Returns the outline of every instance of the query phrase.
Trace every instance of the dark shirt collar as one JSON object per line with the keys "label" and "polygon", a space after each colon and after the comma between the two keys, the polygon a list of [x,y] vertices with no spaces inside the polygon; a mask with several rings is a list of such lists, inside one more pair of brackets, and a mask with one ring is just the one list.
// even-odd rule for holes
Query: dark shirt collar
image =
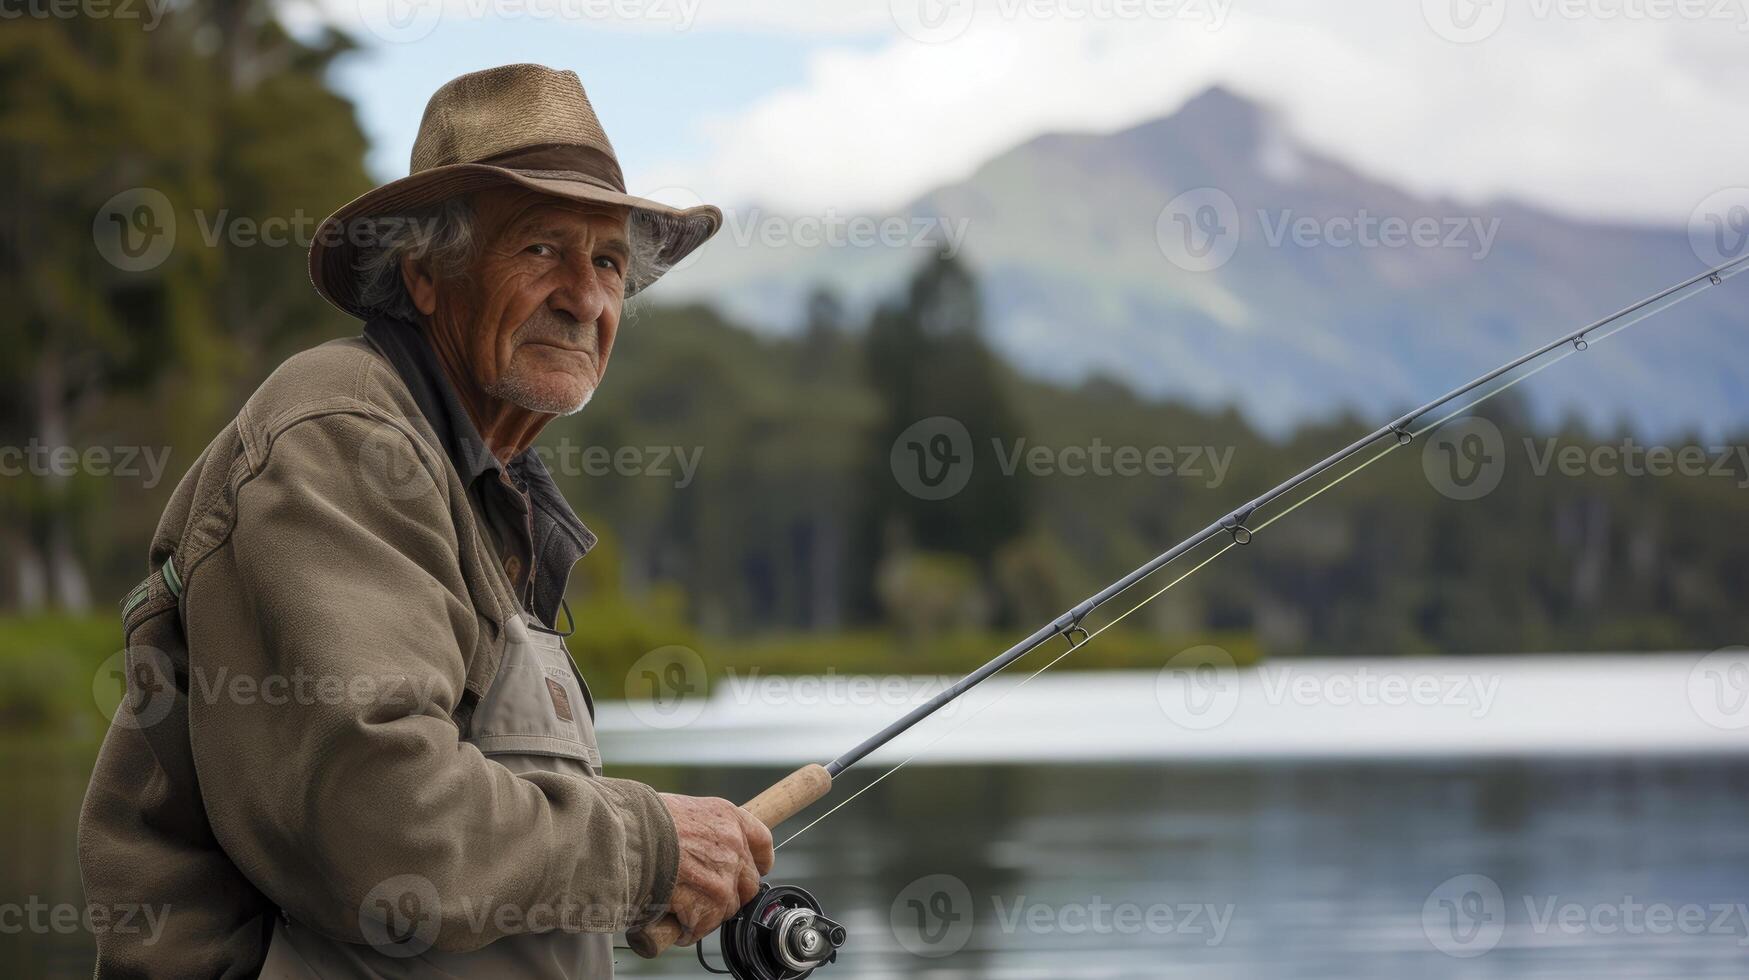
{"label": "dark shirt collar", "polygon": [[431,345],[417,326],[392,318],[379,316],[366,323],[363,337],[384,354],[408,388],[427,421],[431,425],[465,486],[480,493],[485,501],[492,501],[503,488],[502,473],[527,494],[533,509],[534,612],[548,625],[554,624],[572,564],[594,546],[598,538],[575,516],[540,457],[532,451],[525,451],[504,464],[490,451],[459,399]]}

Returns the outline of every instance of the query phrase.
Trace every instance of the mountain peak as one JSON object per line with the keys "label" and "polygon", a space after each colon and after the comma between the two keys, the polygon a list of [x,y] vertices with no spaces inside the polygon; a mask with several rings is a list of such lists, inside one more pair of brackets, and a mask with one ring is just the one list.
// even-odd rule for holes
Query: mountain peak
{"label": "mountain peak", "polygon": [[1194,120],[1208,117],[1223,118],[1240,117],[1259,119],[1265,114],[1260,104],[1221,84],[1215,84],[1186,101],[1172,117]]}
{"label": "mountain peak", "polygon": [[1131,142],[1156,152],[1190,141],[1205,146],[1220,147],[1236,158],[1249,158],[1261,143],[1268,127],[1271,113],[1266,107],[1224,86],[1217,84],[1195,95],[1171,114],[1140,124],[1118,135],[1125,142]]}

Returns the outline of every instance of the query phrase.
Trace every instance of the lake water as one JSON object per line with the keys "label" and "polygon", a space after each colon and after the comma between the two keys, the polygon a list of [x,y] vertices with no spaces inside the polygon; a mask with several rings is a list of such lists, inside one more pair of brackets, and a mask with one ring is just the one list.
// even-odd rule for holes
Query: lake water
{"label": "lake water", "polygon": [[[1022,688],[1006,680],[839,783],[831,802],[842,801],[893,762],[935,742],[921,758],[780,850],[773,880],[808,887],[851,932],[846,950],[818,977],[1055,978],[1608,978],[1749,977],[1749,729],[1733,727],[1731,688],[1709,689],[1708,659],[1676,657],[1301,663],[1286,673],[1045,675]],[[745,799],[799,762],[828,758],[932,691],[931,680],[879,690],[828,677],[813,687],[720,685],[709,700],[666,715],[604,701],[599,716],[607,758],[634,763],[614,770],[672,790]],[[72,838],[90,750],[0,743],[11,787],[0,817],[5,902],[78,902]],[[0,935],[9,976],[89,976],[89,937],[76,931]],[[647,963],[624,957],[626,975],[705,976],[687,950]]]}

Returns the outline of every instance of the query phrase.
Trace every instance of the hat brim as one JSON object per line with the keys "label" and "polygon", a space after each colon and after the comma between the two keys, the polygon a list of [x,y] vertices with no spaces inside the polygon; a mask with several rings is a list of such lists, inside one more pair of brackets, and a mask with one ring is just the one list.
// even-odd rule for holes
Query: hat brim
{"label": "hat brim", "polygon": [[373,314],[359,303],[356,267],[358,251],[378,233],[368,224],[370,218],[411,214],[456,196],[495,186],[519,186],[565,200],[629,207],[632,232],[640,243],[640,259],[629,272],[625,292],[628,298],[648,287],[716,233],[722,225],[722,211],[710,205],[679,209],[619,191],[582,174],[560,171],[529,171],[484,164],[456,164],[423,171],[373,189],[335,211],[318,226],[309,251],[309,275],[318,293],[337,308],[362,320]]}

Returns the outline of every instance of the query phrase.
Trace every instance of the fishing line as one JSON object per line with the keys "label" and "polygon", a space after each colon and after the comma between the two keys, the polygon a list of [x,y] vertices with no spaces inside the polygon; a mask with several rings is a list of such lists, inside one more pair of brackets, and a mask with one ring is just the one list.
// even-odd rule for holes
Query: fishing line
{"label": "fishing line", "polygon": [[[1690,288],[1705,281],[1715,286],[1749,268],[1747,255],[1665,290],[1519,358],[1430,403],[1308,469],[1183,542],[1085,602],[880,733],[833,762],[827,771],[834,776],[950,701],[1029,654],[1051,636],[1063,635],[1071,646],[1033,672],[775,846],[784,847],[962,729],[1028,683],[1232,549],[1402,447],[1457,416],[1470,412],[1528,379],[1638,323],[1662,313],[1703,291]],[[1224,530],[1230,537],[1213,553],[1090,633],[1079,624],[1089,612],[1170,566]],[[1243,520],[1382,439],[1394,437],[1387,446],[1251,528]],[[1457,398],[1547,356],[1565,344],[1567,349],[1412,432],[1408,426]]]}
{"label": "fishing line", "polygon": [[774,851],[792,842],[813,827],[851,803],[867,791],[927,752],[942,741],[961,730],[990,708],[998,704],[1068,656],[1086,646],[1102,633],[1192,575],[1237,544],[1229,540],[1212,554],[1156,592],[1090,633],[993,700],[980,707],[956,726],[942,733],[925,745],[774,847]]}

